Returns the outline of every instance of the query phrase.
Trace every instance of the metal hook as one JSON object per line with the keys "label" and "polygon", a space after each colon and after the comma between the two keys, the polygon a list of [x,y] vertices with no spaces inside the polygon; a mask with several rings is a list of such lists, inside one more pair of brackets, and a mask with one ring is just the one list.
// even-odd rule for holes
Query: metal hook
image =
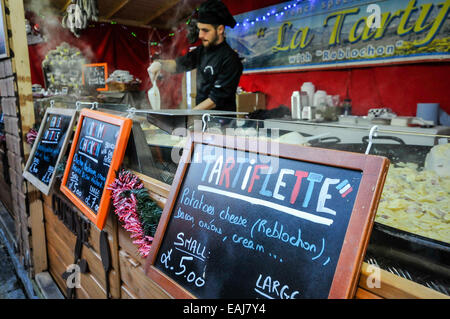
{"label": "metal hook", "polygon": [[[207,120],[209,123],[210,119],[210,115],[209,113],[205,113],[204,115],[203,113],[202,120],[203,125],[202,128],[202,132],[205,132],[206,130],[207,124]],[[205,120],[206,116],[209,119]]]}
{"label": "metal hook", "polygon": [[134,116],[136,112],[136,108],[134,107],[130,107],[132,108],[127,109],[127,118],[131,118],[134,117]]}
{"label": "metal hook", "polygon": [[98,108],[98,102],[93,102],[92,105],[91,110],[97,110]]}
{"label": "metal hook", "polygon": [[53,108],[55,103],[54,100],[51,100],[50,103],[50,108]]}
{"label": "metal hook", "polygon": [[377,136],[378,126],[376,125],[372,127],[371,128],[369,134],[369,142],[367,148],[365,152],[366,155],[370,153],[369,152],[372,146],[373,142],[373,137],[375,137]]}
{"label": "metal hook", "polygon": [[80,101],[76,101],[75,106],[76,104],[76,111],[79,111],[80,110],[81,102]]}

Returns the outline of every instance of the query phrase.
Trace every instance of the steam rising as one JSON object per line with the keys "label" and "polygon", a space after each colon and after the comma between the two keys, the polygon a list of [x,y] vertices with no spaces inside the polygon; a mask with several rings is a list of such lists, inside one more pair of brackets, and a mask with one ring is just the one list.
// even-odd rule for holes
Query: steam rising
{"label": "steam rising", "polygon": [[[79,48],[87,63],[91,63],[96,62],[97,57],[92,48],[92,39],[88,39],[85,35],[90,31],[84,30],[81,34],[80,38],[76,38],[68,29],[63,28],[61,22],[64,12],[59,8],[55,8],[55,2],[48,0],[26,0],[24,3],[27,16],[31,16],[30,22],[39,24],[42,35],[46,38],[46,42],[33,46],[34,53],[43,61],[50,51],[54,50],[64,42],[68,43],[71,47]],[[181,0],[161,16],[154,21],[156,33],[161,36],[160,38],[150,30],[148,41],[161,43],[161,54],[158,58],[173,58],[179,55],[180,49],[189,48],[189,46],[186,36],[187,31],[185,22],[203,0]],[[166,107],[176,107],[181,100],[181,75],[169,75],[160,80],[160,87],[162,87],[162,100]],[[148,90],[150,84],[147,77],[143,76],[140,80],[144,80],[141,89]],[[168,33],[174,33],[174,37],[168,37]],[[144,101],[137,104],[148,104],[148,101]],[[152,57],[150,52],[149,56]]]}
{"label": "steam rising", "polygon": [[[164,21],[163,25],[159,26],[160,29],[170,30],[176,34],[176,36],[173,40],[171,46],[164,46],[164,56],[171,57],[176,56],[179,50],[180,42],[183,42],[183,45],[190,46],[186,40],[186,36],[187,27],[186,22],[194,11],[196,10],[197,4],[203,1],[183,0],[180,1],[165,14],[158,18],[158,21]],[[182,31],[181,35],[176,33]]]}
{"label": "steam rising", "polygon": [[[34,13],[36,16],[35,23],[39,23],[41,31],[46,39],[46,43],[38,48],[38,53],[43,59],[50,50],[54,49],[64,42],[71,42],[71,45],[79,47],[88,64],[94,59],[95,55],[91,49],[89,43],[81,39],[77,39],[72,35],[70,34],[68,30],[62,27],[61,22],[63,12],[53,6],[50,0],[41,0],[39,1],[27,1],[25,4],[25,10]],[[69,41],[72,39],[73,37],[73,41]]]}

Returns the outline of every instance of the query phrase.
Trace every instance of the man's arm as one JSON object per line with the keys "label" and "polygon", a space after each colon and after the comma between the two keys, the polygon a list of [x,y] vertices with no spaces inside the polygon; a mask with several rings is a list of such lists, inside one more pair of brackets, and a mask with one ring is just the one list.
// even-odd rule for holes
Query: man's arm
{"label": "man's arm", "polygon": [[176,65],[177,65],[175,60],[156,60],[148,67],[147,71],[153,84],[154,80],[155,81],[158,75],[161,71],[167,71],[165,72],[175,73],[176,71]]}
{"label": "man's arm", "polygon": [[176,61],[174,60],[156,60],[161,63],[161,66],[162,70],[171,73],[175,73],[176,71]]}
{"label": "man's arm", "polygon": [[216,105],[210,98],[208,98],[206,99],[200,103],[194,108],[192,109],[197,110],[206,110],[213,109],[217,106]]}

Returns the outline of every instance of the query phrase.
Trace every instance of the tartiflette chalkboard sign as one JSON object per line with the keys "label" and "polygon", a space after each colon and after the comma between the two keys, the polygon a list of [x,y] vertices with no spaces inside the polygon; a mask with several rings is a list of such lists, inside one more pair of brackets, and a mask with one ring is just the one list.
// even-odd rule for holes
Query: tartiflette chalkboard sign
{"label": "tartiflette chalkboard sign", "polygon": [[64,155],[68,144],[72,135],[73,128],[76,117],[76,110],[71,109],[47,108],[45,113],[37,136],[32,148],[31,152],[24,170],[23,177],[30,182],[47,196],[53,184],[57,166]]}
{"label": "tartiflette chalkboard sign", "polygon": [[103,229],[110,205],[110,191],[106,187],[114,181],[115,174],[122,162],[126,148],[132,125],[133,120],[102,112],[88,109],[84,109],[80,112],[80,116],[61,185],[61,191],[96,225],[99,229]]}
{"label": "tartiflette chalkboard sign", "polygon": [[272,143],[258,149],[256,140],[223,135],[195,134],[185,147],[146,265],[146,274],[176,298],[351,298],[355,293],[360,268],[389,164],[388,160],[382,157],[293,145]]}
{"label": "tartiflette chalkboard sign", "polygon": [[83,65],[82,74],[82,84],[87,87],[94,88],[98,91],[108,91],[108,86],[106,82],[108,76],[108,72],[107,63],[95,63],[91,64],[87,64]]}

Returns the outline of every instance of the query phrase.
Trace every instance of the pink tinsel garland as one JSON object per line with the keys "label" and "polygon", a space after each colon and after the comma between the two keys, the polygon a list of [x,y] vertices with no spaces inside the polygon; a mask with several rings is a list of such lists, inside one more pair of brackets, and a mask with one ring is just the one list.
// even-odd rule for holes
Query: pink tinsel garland
{"label": "pink tinsel garland", "polygon": [[26,139],[28,144],[31,145],[33,144],[37,136],[38,132],[32,128],[26,135]]}
{"label": "pink tinsel garland", "polygon": [[134,239],[133,243],[137,245],[140,255],[145,258],[149,253],[153,239],[153,237],[145,235],[137,210],[137,201],[135,196],[132,192],[129,198],[122,196],[123,191],[142,189],[144,186],[141,180],[133,174],[127,171],[122,170],[112,184],[108,187],[112,192],[113,205],[115,209],[115,213],[123,224],[124,229],[131,233],[131,238]]}

